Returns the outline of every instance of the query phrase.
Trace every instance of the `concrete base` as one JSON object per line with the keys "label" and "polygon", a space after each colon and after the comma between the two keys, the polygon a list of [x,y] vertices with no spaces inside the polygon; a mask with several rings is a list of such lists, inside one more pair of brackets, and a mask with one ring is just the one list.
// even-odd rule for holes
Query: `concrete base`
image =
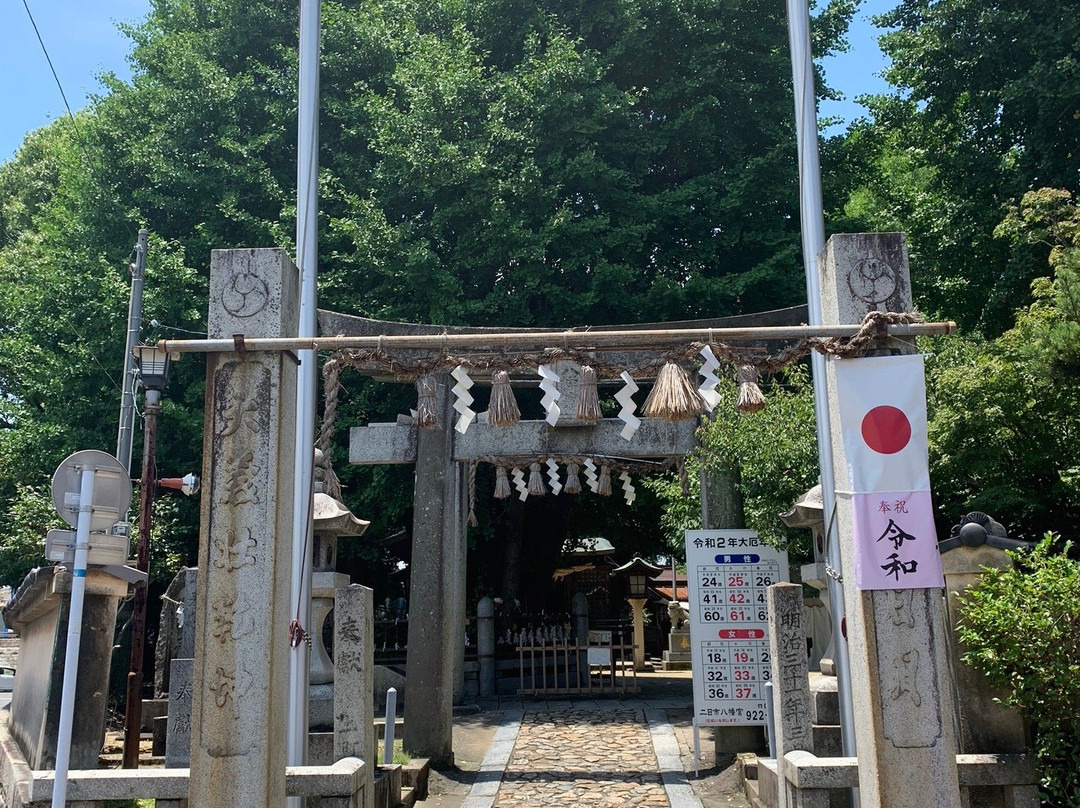
{"label": "concrete base", "polygon": [[767,754],[767,746],[764,729],[760,726],[719,726],[713,728],[714,747],[716,755],[732,755],[749,752]]}

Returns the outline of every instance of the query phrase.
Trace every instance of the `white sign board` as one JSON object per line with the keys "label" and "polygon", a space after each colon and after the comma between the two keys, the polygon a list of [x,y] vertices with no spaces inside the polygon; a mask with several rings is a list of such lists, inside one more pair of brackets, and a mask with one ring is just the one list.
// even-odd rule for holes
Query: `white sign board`
{"label": "white sign board", "polygon": [[775,583],[788,580],[788,554],[761,543],[757,534],[748,530],[698,530],[685,532],[694,696],[694,719],[697,725],[764,725],[766,721],[766,692],[764,686],[770,676],[770,665],[765,588]]}

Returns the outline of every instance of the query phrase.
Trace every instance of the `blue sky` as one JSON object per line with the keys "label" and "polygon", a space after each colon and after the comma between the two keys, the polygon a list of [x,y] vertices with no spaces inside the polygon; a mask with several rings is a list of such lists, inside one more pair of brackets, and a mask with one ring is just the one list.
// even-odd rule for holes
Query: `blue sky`
{"label": "blue sky", "polygon": [[[73,112],[88,104],[88,95],[102,91],[96,76],[110,70],[127,79],[131,74],[126,60],[129,42],[117,31],[116,23],[137,21],[149,13],[150,0],[27,0]],[[0,28],[4,33],[4,45],[0,51],[0,162],[12,158],[26,134],[66,114],[64,104],[23,4],[23,0],[0,0]],[[875,41],[877,33],[868,18],[895,5],[895,0],[864,0],[853,24],[851,52],[826,60],[825,68],[830,84],[846,93],[846,102],[823,104],[820,116],[840,115],[847,121],[859,116],[862,110],[854,101],[855,96],[884,90],[885,84],[877,75],[886,63]]]}

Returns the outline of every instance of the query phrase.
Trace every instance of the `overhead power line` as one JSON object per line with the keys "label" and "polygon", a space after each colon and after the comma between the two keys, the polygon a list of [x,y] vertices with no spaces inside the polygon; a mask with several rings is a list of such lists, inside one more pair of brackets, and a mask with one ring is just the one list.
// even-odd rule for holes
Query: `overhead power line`
{"label": "overhead power line", "polygon": [[81,139],[77,124],[69,104],[63,87],[37,25],[33,15],[28,4],[28,0],[23,0],[23,4],[58,88],[70,119],[75,130],[77,136]]}

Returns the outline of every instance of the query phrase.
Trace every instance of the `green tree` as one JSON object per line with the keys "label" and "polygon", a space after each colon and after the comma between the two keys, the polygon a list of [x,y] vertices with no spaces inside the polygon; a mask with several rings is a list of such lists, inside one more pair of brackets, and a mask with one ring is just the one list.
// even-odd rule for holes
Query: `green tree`
{"label": "green tree", "polygon": [[1080,180],[1080,23],[1072,3],[1061,0],[1005,0],[991,4],[974,0],[904,0],[876,21],[890,30],[880,40],[893,65],[884,72],[894,94],[871,101],[872,122],[856,125],[840,151],[863,166],[851,173],[857,189],[836,206],[838,218],[872,229],[900,229],[910,234],[914,290],[923,309],[994,337],[1008,328],[1017,305],[1027,300],[1030,281],[1045,273],[1045,249],[992,238],[1007,203],[1015,203],[1024,192],[1046,185],[1077,191]]}
{"label": "green tree", "polygon": [[[412,0],[328,2],[324,8],[321,129],[320,302],[325,307],[380,317],[453,324],[550,325],[648,320],[734,313],[798,302],[802,295],[790,76],[783,9],[775,4],[737,1],[602,0],[598,3]],[[108,77],[106,93],[78,117],[78,131],[61,120],[31,137],[13,161],[0,167],[0,259],[12,269],[0,281],[0,502],[12,501],[16,480],[37,484],[74,448],[112,448],[128,282],[125,259],[141,225],[153,230],[145,312],[163,325],[143,338],[204,329],[210,249],[293,244],[297,62],[295,5],[278,0],[158,0],[144,23],[131,27],[133,78],[129,84]],[[175,368],[161,421],[159,463],[196,468],[201,444],[202,362],[188,357]],[[401,474],[342,469],[347,492],[392,535],[410,520]],[[358,387],[343,395],[342,425],[399,412],[400,394]],[[821,54],[839,45],[852,9],[851,0],[835,0],[822,9],[815,32]],[[187,514],[179,526],[193,546],[194,522]]]}
{"label": "green tree", "polygon": [[1016,312],[1016,324],[997,339],[951,338],[935,341],[928,393],[931,401],[930,435],[932,474],[939,510],[952,516],[975,509],[991,513],[1015,533],[1032,537],[1075,523],[1080,514],[1080,391],[1075,337],[1080,330],[1076,298],[1080,251],[1080,217],[1069,193],[1044,189],[1026,194],[997,229],[1002,238],[1039,242],[1051,257],[1051,276],[1032,283],[1033,303]]}
{"label": "green tree", "polygon": [[805,557],[811,551],[808,531],[787,529],[778,515],[789,510],[796,499],[816,483],[819,476],[813,396],[807,368],[803,365],[792,365],[767,380],[763,385],[768,404],[757,413],[743,413],[736,408],[738,386],[731,378],[723,379],[719,389],[721,402],[699,430],[700,449],[688,464],[688,487],[685,495],[678,480],[669,478],[648,483],[663,499],[666,508],[662,523],[670,547],[680,547],[684,530],[701,528],[699,481],[703,469],[735,476],[737,490],[742,499],[747,527],[757,531],[764,541]]}
{"label": "green tree", "polygon": [[1022,709],[1034,723],[1033,747],[1040,761],[1043,797],[1047,805],[1063,808],[1080,806],[1080,679],[1080,601],[1075,597],[1080,583],[1080,563],[1066,555],[1072,544],[1058,542],[1055,534],[1048,534],[1030,554],[1016,554],[1017,568],[986,570],[978,585],[963,598],[960,638],[968,650],[963,659],[987,675],[989,681],[1009,694],[1006,704]]}

